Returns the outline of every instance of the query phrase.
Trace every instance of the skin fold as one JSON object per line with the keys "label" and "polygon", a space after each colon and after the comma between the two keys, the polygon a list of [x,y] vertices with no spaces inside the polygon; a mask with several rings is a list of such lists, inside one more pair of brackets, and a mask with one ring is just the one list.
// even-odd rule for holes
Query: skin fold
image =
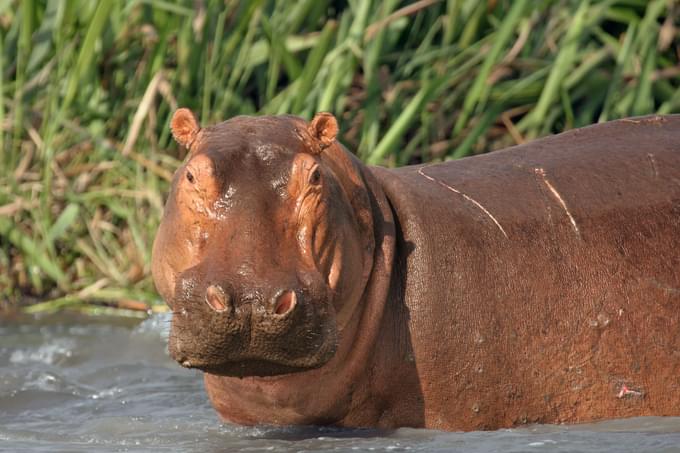
{"label": "skin fold", "polygon": [[630,118],[576,130],[493,153],[450,162],[392,169],[364,166],[336,140],[337,120],[321,112],[310,123],[295,117],[240,117],[203,129],[187,109],[176,111],[171,126],[176,140],[190,150],[188,160],[177,170],[153,250],[153,274],[157,289],[173,311],[169,352],[184,367],[203,369],[208,397],[223,420],[243,424],[316,424],[392,428],[406,426],[453,430],[494,429],[528,423],[572,423],[619,417],[680,414],[680,116]]}

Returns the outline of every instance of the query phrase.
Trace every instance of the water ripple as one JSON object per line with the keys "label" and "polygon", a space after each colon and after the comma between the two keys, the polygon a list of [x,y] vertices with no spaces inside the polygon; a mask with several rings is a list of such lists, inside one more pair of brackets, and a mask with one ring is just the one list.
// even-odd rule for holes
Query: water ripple
{"label": "water ripple", "polygon": [[328,427],[243,427],[220,424],[205,395],[200,373],[179,368],[166,354],[169,315],[155,316],[135,325],[126,321],[98,322],[63,316],[1,326],[2,343],[0,351],[0,450],[41,452],[54,451],[180,451],[219,452],[274,451],[323,452],[327,451],[428,452],[468,451],[473,452],[561,452],[574,451],[605,452],[676,451],[680,443],[680,418],[656,417],[609,421],[590,425],[566,426],[539,426],[491,432],[451,433],[405,428],[389,432],[377,430],[343,429]]}

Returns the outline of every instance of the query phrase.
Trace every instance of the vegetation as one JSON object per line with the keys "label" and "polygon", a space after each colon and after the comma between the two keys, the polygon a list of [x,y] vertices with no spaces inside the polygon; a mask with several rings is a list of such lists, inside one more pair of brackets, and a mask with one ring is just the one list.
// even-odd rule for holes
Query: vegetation
{"label": "vegetation", "polygon": [[0,5],[0,300],[9,307],[19,300],[44,302],[20,305],[31,312],[68,307],[91,311],[103,306],[145,308],[159,301],[150,279],[150,250],[171,175],[184,156],[169,136],[168,121],[176,106],[191,107],[206,125],[240,114],[294,113],[309,118],[317,111],[331,111],[340,119],[343,141],[369,164],[396,165],[462,157],[520,143],[539,136],[618,117],[680,111],[680,5],[674,0],[424,0],[409,2],[393,0],[201,1],[132,0],[124,1],[3,0]]}

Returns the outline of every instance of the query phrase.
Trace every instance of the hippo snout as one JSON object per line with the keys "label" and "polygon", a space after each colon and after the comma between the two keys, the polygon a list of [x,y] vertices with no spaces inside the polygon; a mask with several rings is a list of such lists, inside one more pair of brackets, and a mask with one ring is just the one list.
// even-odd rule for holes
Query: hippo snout
{"label": "hippo snout", "polygon": [[322,283],[299,275],[289,278],[282,274],[271,279],[279,283],[206,276],[199,269],[185,272],[178,280],[175,292],[176,296],[171,303],[173,317],[169,345],[170,355],[184,367],[201,369],[210,373],[235,376],[279,374],[317,367],[329,360],[336,348],[337,337],[332,306],[326,302],[329,293]]}
{"label": "hippo snout", "polygon": [[[289,289],[277,292],[268,302],[263,308],[265,313],[277,317],[284,317],[290,314],[294,310],[297,305],[297,293],[293,290]],[[212,284],[206,289],[205,302],[210,309],[218,313],[224,313],[228,314],[232,312],[234,308],[232,295],[224,290],[221,286]]]}

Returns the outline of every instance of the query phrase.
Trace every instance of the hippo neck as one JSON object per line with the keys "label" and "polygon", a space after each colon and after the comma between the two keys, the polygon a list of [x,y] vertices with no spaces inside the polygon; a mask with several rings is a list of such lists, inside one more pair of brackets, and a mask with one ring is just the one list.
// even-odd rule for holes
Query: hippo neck
{"label": "hippo neck", "polygon": [[[369,373],[376,355],[374,349],[382,330],[383,315],[390,290],[395,249],[395,230],[391,207],[380,185],[371,172],[348,152],[347,157],[351,161],[367,190],[371,206],[375,243],[371,270],[364,290],[348,323],[340,333],[339,345],[335,355],[326,365],[314,370],[277,376],[237,378],[205,374],[206,389],[213,405],[221,416],[228,421],[243,424],[271,423],[278,424],[338,424],[359,426],[373,424],[375,420],[366,420],[366,401],[373,398]],[[320,396],[310,399],[309,389],[317,389]],[[278,407],[280,411],[272,411],[272,407]],[[362,409],[354,411],[360,404]]]}

